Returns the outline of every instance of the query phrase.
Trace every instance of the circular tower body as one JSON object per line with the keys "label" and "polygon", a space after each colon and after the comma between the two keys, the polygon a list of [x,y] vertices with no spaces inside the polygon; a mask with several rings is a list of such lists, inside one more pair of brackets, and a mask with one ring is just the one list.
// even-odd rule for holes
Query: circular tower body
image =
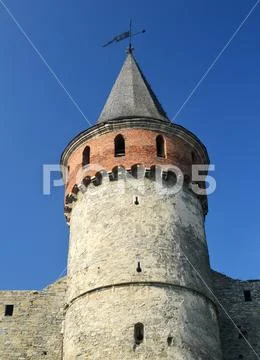
{"label": "circular tower body", "polygon": [[[100,118],[100,123],[81,134],[68,145],[62,157],[62,164],[70,169],[66,190],[65,207],[66,218],[70,226],[70,238],[68,268],[68,289],[64,333],[64,360],[106,359],[111,360],[146,359],[203,360],[221,360],[221,352],[216,305],[211,295],[211,273],[204,227],[204,220],[207,210],[206,197],[193,193],[191,181],[191,169],[193,164],[208,164],[208,156],[205,148],[195,136],[183,128],[170,123],[131,54],[129,54]],[[133,94],[134,100],[127,92],[132,86]],[[122,112],[122,118],[115,115]]]}

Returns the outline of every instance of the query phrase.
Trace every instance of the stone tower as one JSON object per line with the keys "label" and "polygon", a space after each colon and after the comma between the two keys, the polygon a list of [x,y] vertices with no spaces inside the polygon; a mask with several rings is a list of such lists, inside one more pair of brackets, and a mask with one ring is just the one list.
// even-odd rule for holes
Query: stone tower
{"label": "stone tower", "polygon": [[[81,133],[67,145],[60,163],[68,169],[65,199],[65,215],[70,228],[70,239],[68,263],[68,287],[64,331],[63,356],[64,360],[82,360],[89,359],[124,360],[135,359],[222,360],[219,332],[217,308],[209,289],[212,281],[204,225],[205,216],[207,212],[207,198],[196,194],[191,189],[192,164],[210,164],[206,149],[195,135],[181,126],[171,123],[130,51],[96,125]],[[182,171],[176,176],[176,166]]]}

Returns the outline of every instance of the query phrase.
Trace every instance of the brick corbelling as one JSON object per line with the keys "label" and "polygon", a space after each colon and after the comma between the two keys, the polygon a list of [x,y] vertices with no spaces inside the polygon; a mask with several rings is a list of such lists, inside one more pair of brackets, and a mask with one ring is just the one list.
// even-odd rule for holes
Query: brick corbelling
{"label": "brick corbelling", "polygon": [[[107,182],[121,180],[127,181],[129,175],[132,178],[141,179],[145,177],[150,179],[152,181],[156,181],[164,187],[170,187],[175,186],[177,178],[175,172],[170,169],[166,170],[163,166],[154,165],[149,168],[145,168],[142,164],[134,164],[130,169],[126,169],[122,166],[115,166],[111,172],[107,172],[106,170],[102,170],[96,173],[94,177],[86,176],[81,179],[78,183],[74,185],[70,193],[67,193],[65,198],[64,215],[69,226],[71,214],[73,208],[73,204],[77,201],[79,193],[85,193],[90,185],[95,187]],[[201,204],[202,210],[205,217],[208,211],[208,203],[206,195],[199,195],[193,192],[190,179],[184,178],[183,189],[185,189],[198,198]]]}
{"label": "brick corbelling", "polygon": [[[190,143],[177,135],[169,134],[159,131],[137,128],[124,128],[115,130],[102,134],[98,134],[81,143],[71,154],[67,160],[66,164],[69,168],[68,180],[66,184],[66,192],[65,196],[70,193],[74,185],[78,183],[82,167],[82,155],[86,146],[90,146],[90,167],[84,171],[84,175],[94,176],[97,171],[104,169],[109,172],[116,166],[122,165],[126,168],[131,168],[131,166],[137,163],[143,164],[147,169],[155,164],[162,165],[174,165],[179,167],[185,175],[191,176],[192,152],[194,152],[196,159],[195,163],[206,164],[208,163],[207,153],[201,151],[200,147]],[[122,134],[125,140],[125,156],[114,157],[114,139],[118,134]],[[156,136],[160,134],[163,135],[166,143],[166,158],[161,158],[157,156],[156,145]]]}

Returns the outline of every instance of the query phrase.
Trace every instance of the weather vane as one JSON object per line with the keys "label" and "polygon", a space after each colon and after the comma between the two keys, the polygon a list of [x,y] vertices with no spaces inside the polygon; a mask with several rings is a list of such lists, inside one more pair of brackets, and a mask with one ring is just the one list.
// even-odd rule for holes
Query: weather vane
{"label": "weather vane", "polygon": [[134,33],[133,34],[132,25],[132,20],[130,20],[129,29],[128,31],[120,34],[116,36],[110,41],[103,45],[103,47],[106,47],[114,43],[119,42],[125,39],[129,38],[129,43],[128,52],[130,52],[130,54],[133,50],[132,43],[132,38],[135,36],[146,32],[146,30],[144,29],[138,32]]}

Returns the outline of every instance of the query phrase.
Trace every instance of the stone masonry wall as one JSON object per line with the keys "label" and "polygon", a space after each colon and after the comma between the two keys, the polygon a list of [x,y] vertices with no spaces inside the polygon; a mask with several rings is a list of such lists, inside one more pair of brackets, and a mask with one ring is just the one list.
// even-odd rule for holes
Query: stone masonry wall
{"label": "stone masonry wall", "polygon": [[[217,297],[236,325],[235,326],[221,308],[219,308],[219,314],[220,332],[223,350],[224,360],[235,360],[239,359],[250,360],[258,360],[260,357],[260,280],[253,280],[247,281],[235,280],[219,273],[213,271],[215,291]],[[251,301],[245,301],[244,290],[251,292]],[[245,340],[236,327],[236,326],[237,326],[246,338],[249,343],[249,345]]]}
{"label": "stone masonry wall", "polygon": [[[181,190],[176,194],[170,193],[173,189],[171,185],[160,188],[159,184],[147,178],[137,179],[131,177],[111,182],[109,180],[98,186],[90,184],[84,194],[79,191],[78,200],[73,204],[70,229],[70,242],[68,262],[68,303],[80,294],[92,289],[115,283],[134,281],[162,281],[186,286],[210,296],[206,288],[183,255],[187,254],[191,263],[195,265],[200,271],[207,283],[211,285],[211,275],[204,226],[204,218],[201,204],[196,195],[190,190]],[[137,262],[141,262],[142,272],[136,273]],[[138,206],[134,203],[138,197]]]}
{"label": "stone masonry wall", "polygon": [[[62,328],[64,305],[65,300],[66,280],[63,278],[42,291],[0,291],[0,360],[63,360],[62,349]],[[5,316],[5,305],[14,305],[13,316]]]}
{"label": "stone masonry wall", "polygon": [[[197,197],[186,187],[174,194],[169,183],[161,188],[156,182],[146,178],[140,179],[131,178],[105,182],[98,186],[90,184],[84,194],[80,192],[72,208],[68,268],[68,291],[65,323],[64,350],[65,360],[86,360],[105,359],[109,360],[152,359],[221,360],[221,353],[216,308],[205,286],[191,264],[194,264],[208,284],[212,284],[204,226],[204,217],[201,204]],[[134,348],[134,326],[135,322],[143,322],[145,329],[145,339],[143,344]],[[169,346],[166,339],[170,336],[172,340]],[[141,271],[136,270],[140,262]]]}
{"label": "stone masonry wall", "polygon": [[[78,299],[67,311],[64,339],[64,360],[155,360],[163,359],[174,360],[222,360],[220,351],[217,318],[214,306],[202,296],[179,288],[173,288],[169,286],[151,286],[147,285],[138,285],[114,287],[92,293]],[[144,324],[144,341],[139,345],[135,345],[134,336],[134,325],[140,322]]]}

